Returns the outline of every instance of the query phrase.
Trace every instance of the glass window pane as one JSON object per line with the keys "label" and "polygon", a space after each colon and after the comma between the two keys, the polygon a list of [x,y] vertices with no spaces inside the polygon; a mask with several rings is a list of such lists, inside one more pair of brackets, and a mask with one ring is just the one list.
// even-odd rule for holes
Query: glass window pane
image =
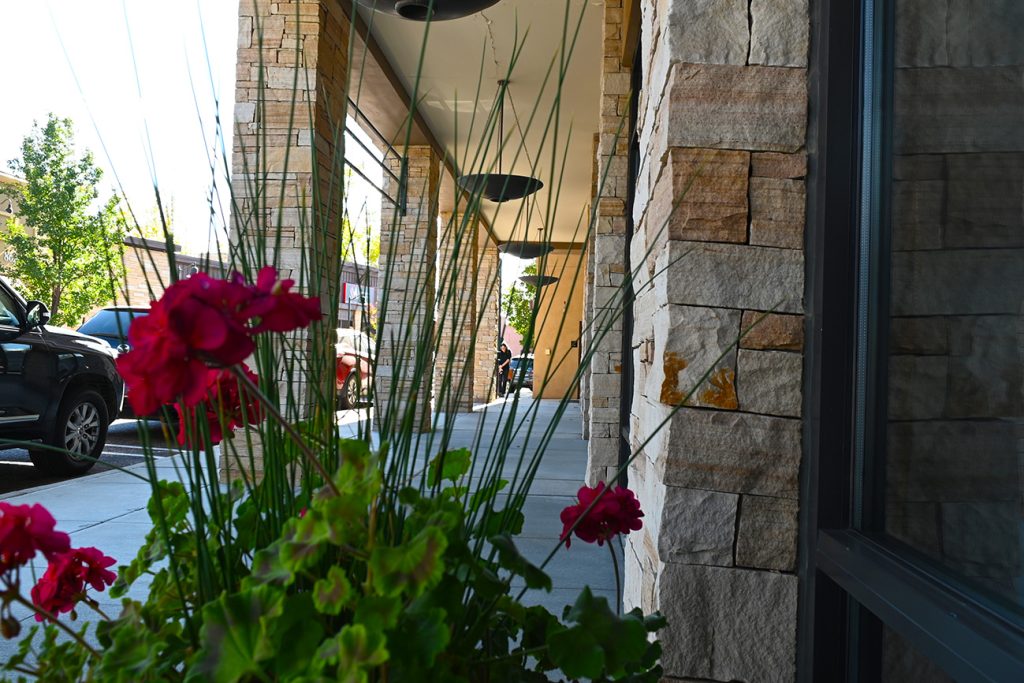
{"label": "glass window pane", "polygon": [[954,679],[949,676],[912,646],[896,632],[885,626],[882,635],[882,683],[954,683]]}
{"label": "glass window pane", "polygon": [[891,287],[889,324],[886,531],[952,570],[1017,605],[1024,605],[1024,246],[1024,3],[1014,0],[937,4],[930,0],[896,0],[897,12],[889,200],[891,227]]}

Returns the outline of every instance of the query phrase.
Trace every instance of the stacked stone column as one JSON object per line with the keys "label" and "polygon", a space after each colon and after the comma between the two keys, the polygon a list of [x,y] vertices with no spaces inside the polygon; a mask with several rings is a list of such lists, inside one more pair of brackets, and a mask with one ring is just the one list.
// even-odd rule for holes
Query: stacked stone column
{"label": "stacked stone column", "polygon": [[632,267],[639,270],[633,342],[636,378],[631,419],[632,448],[640,451],[628,475],[647,514],[643,531],[629,535],[626,551],[626,606],[665,612],[670,626],[661,635],[667,680],[784,681],[795,679],[797,604],[796,548],[801,435],[808,18],[807,0],[725,0],[721,2],[673,0],[641,3],[641,55],[645,89],[639,102],[640,166],[633,217],[638,229],[631,239]]}
{"label": "stacked stone column", "polygon": [[[327,323],[299,333],[276,355],[281,401],[291,405],[290,419],[302,419],[310,413],[311,406],[334,391],[333,375],[333,340],[329,338],[336,315],[330,304],[336,300],[340,263],[337,230],[341,194],[328,186],[332,168],[337,168],[343,156],[344,142],[336,132],[345,108],[349,24],[337,3],[320,0],[296,0],[286,3],[240,1],[234,120],[231,241],[236,249],[232,265],[239,268],[243,258],[254,273],[261,265],[274,264],[283,276],[295,279],[303,291],[320,296]],[[257,478],[263,467],[261,456],[253,465]]]}
{"label": "stacked stone column", "polygon": [[442,214],[438,241],[437,298],[438,341],[434,387],[434,394],[437,410],[445,413],[466,412],[472,411],[473,404],[475,359],[474,332],[476,325],[476,299],[475,295],[478,257],[477,219],[462,212]]}
{"label": "stacked stone column", "polygon": [[[403,424],[410,424],[417,432],[431,429],[432,418],[431,403],[434,372],[436,277],[440,159],[430,146],[407,147],[404,191],[405,213],[387,203],[383,205],[380,268],[381,298],[378,331],[380,346],[375,377],[375,414],[383,438]],[[397,177],[402,177],[402,159],[389,157],[384,160]],[[385,194],[395,197],[400,194],[389,174],[385,174]]]}
{"label": "stacked stone column", "polygon": [[586,398],[588,450],[587,480],[590,485],[613,479],[618,469],[622,346],[621,339],[626,228],[627,164],[629,135],[628,126],[630,71],[620,60],[624,35],[622,0],[606,0],[604,7],[604,56],[601,80],[600,129],[596,142],[596,155],[593,233],[588,247],[587,278],[593,285],[588,289],[585,336],[593,354],[585,384],[587,394]]}
{"label": "stacked stone column", "polygon": [[473,402],[478,405],[488,403],[496,397],[495,371],[495,363],[499,325],[499,302],[501,286],[500,277],[500,259],[496,246],[485,230],[478,230],[477,269],[474,292],[476,333],[473,372]]}

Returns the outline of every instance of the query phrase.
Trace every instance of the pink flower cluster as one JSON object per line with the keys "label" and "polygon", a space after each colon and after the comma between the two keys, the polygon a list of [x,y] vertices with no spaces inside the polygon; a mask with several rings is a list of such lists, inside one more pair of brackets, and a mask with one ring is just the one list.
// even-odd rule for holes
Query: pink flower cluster
{"label": "pink flower cluster", "polygon": [[260,269],[255,285],[247,285],[239,273],[224,281],[199,273],[169,286],[159,300],[152,303],[149,314],[134,321],[127,335],[132,350],[118,359],[118,369],[128,385],[131,405],[138,415],[152,414],[163,405],[181,401],[187,409],[194,406],[207,397],[210,387],[208,366],[225,367],[239,363],[252,353],[255,347],[253,337],[264,332],[285,332],[306,326],[322,317],[319,300],[292,292],[293,280],[279,278],[275,268],[268,266]]}
{"label": "pink flower cluster", "polygon": [[[0,578],[9,589],[16,584],[16,572],[40,553],[49,561],[48,569],[31,590],[32,603],[39,608],[53,615],[71,611],[86,595],[87,586],[101,592],[116,580],[116,574],[108,569],[117,561],[93,547],[71,548],[69,535],[55,530],[56,522],[50,513],[40,505],[14,505],[0,501]],[[37,613],[36,619],[40,621],[44,618]]]}
{"label": "pink flower cluster", "polygon": [[[624,534],[641,529],[643,513],[639,502],[632,491],[621,486],[609,490],[602,495],[605,488],[604,482],[600,482],[596,487],[582,486],[578,492],[578,504],[566,507],[561,513],[560,518],[563,524],[561,539],[569,548],[572,532],[581,540],[588,543],[597,542],[600,546],[618,534]],[[588,513],[587,509],[596,500],[597,501]]]}

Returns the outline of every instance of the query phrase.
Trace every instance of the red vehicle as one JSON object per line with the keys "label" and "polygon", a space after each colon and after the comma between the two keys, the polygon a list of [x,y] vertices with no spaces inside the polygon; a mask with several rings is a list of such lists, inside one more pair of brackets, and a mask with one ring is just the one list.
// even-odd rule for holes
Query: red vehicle
{"label": "red vehicle", "polygon": [[369,336],[355,329],[338,328],[336,348],[336,382],[339,406],[344,409],[354,408],[369,396],[373,378],[374,354],[375,343]]}

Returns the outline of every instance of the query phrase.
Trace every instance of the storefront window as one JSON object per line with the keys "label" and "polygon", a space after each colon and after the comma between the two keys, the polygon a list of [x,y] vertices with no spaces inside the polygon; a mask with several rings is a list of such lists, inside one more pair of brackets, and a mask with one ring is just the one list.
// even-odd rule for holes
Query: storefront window
{"label": "storefront window", "polygon": [[891,95],[887,166],[889,242],[887,341],[887,373],[885,445],[884,529],[888,534],[918,550],[969,582],[1015,605],[1024,607],[1024,3],[1008,0],[935,4],[934,0],[896,0],[895,45]]}

